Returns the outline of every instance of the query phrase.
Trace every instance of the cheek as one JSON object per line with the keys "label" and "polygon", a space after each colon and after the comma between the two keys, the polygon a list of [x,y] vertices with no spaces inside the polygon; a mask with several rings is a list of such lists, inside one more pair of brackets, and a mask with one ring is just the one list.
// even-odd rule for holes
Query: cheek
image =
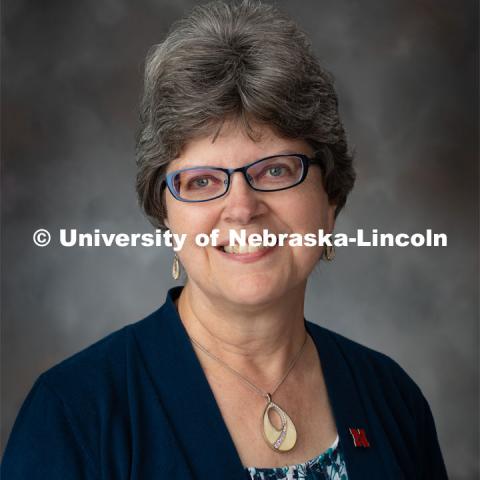
{"label": "cheek", "polygon": [[208,208],[202,208],[201,206],[178,202],[176,203],[167,204],[169,214],[168,218],[171,232],[178,234],[186,234],[187,236],[183,247],[179,254],[182,263],[187,263],[203,258],[199,255],[205,254],[206,249],[199,246],[195,243],[196,237],[199,233],[205,233],[209,234],[214,226],[215,216],[215,212]]}
{"label": "cheek", "polygon": [[166,206],[168,214],[168,221],[172,232],[180,234],[185,233],[190,236],[193,233],[198,233],[203,231],[204,226],[208,221],[208,212],[196,205],[177,201],[173,199],[169,199],[166,203]]}
{"label": "cheek", "polygon": [[328,229],[329,223],[329,210],[328,197],[320,192],[316,191],[310,195],[306,195],[292,201],[285,205],[284,210],[288,216],[288,222],[291,229],[292,233],[298,233],[302,234],[309,233],[317,233],[319,229]]}

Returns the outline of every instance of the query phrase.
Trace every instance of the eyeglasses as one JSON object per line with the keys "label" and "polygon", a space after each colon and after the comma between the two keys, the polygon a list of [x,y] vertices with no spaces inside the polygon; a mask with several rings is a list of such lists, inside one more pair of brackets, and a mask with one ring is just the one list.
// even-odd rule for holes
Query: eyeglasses
{"label": "eyeglasses", "polygon": [[164,181],[172,195],[179,201],[188,202],[204,202],[218,198],[226,194],[229,189],[232,175],[236,172],[241,172],[250,187],[254,190],[264,192],[280,191],[294,187],[303,182],[307,175],[310,164],[318,162],[318,157],[311,158],[302,154],[281,154],[263,158],[238,168],[231,169],[207,166],[187,168],[171,172],[167,174]]}

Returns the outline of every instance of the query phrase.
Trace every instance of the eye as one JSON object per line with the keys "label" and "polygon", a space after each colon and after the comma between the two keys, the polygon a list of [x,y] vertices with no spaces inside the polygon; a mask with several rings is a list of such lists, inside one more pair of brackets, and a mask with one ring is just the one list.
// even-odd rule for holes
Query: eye
{"label": "eye", "polygon": [[267,171],[268,175],[276,177],[281,176],[285,171],[285,167],[279,166],[272,166],[267,169]]}
{"label": "eye", "polygon": [[187,184],[186,188],[191,189],[202,189],[213,186],[214,184],[218,184],[218,179],[214,177],[208,176],[198,176],[189,180]]}
{"label": "eye", "polygon": [[204,177],[202,178],[195,179],[192,183],[196,186],[199,187],[203,187],[207,186],[209,181],[207,178]]}
{"label": "eye", "polygon": [[274,165],[269,165],[262,170],[258,176],[260,177],[275,178],[280,178],[290,176],[293,174],[292,169],[288,165],[284,164],[272,164]]}

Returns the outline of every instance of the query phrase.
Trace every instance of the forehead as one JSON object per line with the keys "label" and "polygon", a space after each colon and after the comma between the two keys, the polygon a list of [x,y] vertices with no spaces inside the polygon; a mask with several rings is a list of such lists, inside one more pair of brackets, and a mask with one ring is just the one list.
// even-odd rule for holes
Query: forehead
{"label": "forehead", "polygon": [[283,153],[302,153],[308,155],[313,154],[313,149],[304,139],[293,139],[280,136],[272,129],[266,126],[255,126],[254,133],[254,138],[250,138],[245,129],[236,123],[229,123],[223,125],[219,131],[208,136],[193,139],[184,146],[180,155],[168,164],[167,171],[204,165],[236,168],[260,158]]}

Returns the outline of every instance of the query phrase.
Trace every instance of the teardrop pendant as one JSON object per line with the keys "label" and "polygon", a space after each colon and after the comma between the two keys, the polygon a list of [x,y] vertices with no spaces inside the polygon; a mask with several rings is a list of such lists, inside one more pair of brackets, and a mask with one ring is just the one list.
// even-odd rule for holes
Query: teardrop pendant
{"label": "teardrop pendant", "polygon": [[[286,452],[292,450],[296,443],[297,435],[295,426],[290,418],[276,403],[272,402],[270,394],[268,394],[267,403],[263,416],[263,429],[264,437],[268,445],[274,450],[278,452]],[[280,416],[282,426],[280,430],[273,426],[268,415],[271,408]]]}

